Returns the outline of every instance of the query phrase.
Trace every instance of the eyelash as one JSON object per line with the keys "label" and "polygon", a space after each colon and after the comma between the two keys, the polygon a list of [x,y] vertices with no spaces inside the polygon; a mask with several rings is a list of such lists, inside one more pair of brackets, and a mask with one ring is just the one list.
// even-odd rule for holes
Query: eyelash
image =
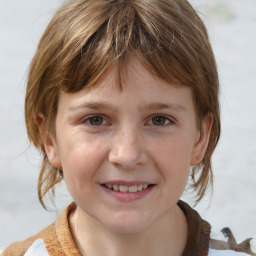
{"label": "eyelash", "polygon": [[[159,114],[150,118],[146,125],[150,125],[158,127],[164,127],[173,124],[174,122],[172,119],[164,115]],[[98,128],[106,125],[110,123],[103,117],[105,116],[99,115],[91,115],[87,117],[82,121],[82,123],[86,123],[89,126],[94,128]],[[154,122],[153,120],[157,121],[157,118],[159,119],[160,118],[158,121],[164,121],[164,123],[162,124],[156,124],[152,123]],[[98,124],[93,124],[91,123],[95,121],[102,121]],[[95,119],[97,120],[93,120],[93,117]],[[99,120],[96,119],[101,119]]]}

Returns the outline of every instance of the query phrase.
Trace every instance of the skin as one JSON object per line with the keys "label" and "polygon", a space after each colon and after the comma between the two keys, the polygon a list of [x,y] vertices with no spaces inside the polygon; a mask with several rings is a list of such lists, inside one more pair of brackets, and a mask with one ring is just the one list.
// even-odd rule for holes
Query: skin
{"label": "skin", "polygon": [[[77,208],[70,218],[70,226],[75,241],[82,254],[91,255],[126,255],[181,255],[185,247],[187,238],[187,224],[185,216],[177,204],[187,182],[190,166],[200,163],[207,148],[212,120],[211,116],[204,117],[200,132],[196,123],[196,115],[191,90],[187,87],[177,87],[157,78],[141,65],[137,59],[133,58],[128,65],[128,70],[123,90],[118,85],[115,66],[109,68],[95,86],[89,89],[84,89],[74,94],[60,93],[54,134],[50,134],[45,141],[45,147],[49,160],[54,167],[62,167],[66,184],[74,200],[77,204]],[[107,183],[123,183],[128,184],[154,184],[143,196],[132,201],[127,193],[121,199],[110,193],[103,185]]]}

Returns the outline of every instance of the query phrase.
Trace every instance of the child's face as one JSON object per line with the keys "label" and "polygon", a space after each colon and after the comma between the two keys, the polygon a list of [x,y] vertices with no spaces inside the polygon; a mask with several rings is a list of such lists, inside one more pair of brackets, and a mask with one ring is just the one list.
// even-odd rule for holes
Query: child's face
{"label": "child's face", "polygon": [[[120,232],[139,232],[157,223],[164,217],[174,215],[176,204],[182,194],[188,178],[190,166],[200,162],[206,149],[211,120],[209,118],[203,121],[201,134],[197,128],[196,119],[191,90],[187,87],[175,87],[153,76],[134,58],[128,66],[128,73],[123,90],[121,91],[115,79],[115,68],[110,69],[100,80],[94,88],[84,89],[74,94],[60,93],[58,111],[56,119],[56,136],[50,137],[45,144],[48,157],[53,166],[62,166],[67,187],[78,206],[86,216],[88,214],[97,220],[107,228]],[[124,191],[130,190],[134,192],[121,192],[105,187],[108,185]],[[141,185],[149,186],[142,190]]]}

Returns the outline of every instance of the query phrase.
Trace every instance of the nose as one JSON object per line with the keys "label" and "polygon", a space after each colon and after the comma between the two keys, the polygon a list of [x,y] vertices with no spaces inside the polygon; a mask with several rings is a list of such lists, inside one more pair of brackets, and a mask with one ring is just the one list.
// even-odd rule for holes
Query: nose
{"label": "nose", "polygon": [[109,155],[109,160],[113,165],[118,166],[124,169],[129,170],[134,169],[139,166],[145,165],[148,159],[147,153],[145,147],[145,145],[143,141],[142,136],[138,130],[125,129],[125,130],[118,132],[114,137],[111,149]]}

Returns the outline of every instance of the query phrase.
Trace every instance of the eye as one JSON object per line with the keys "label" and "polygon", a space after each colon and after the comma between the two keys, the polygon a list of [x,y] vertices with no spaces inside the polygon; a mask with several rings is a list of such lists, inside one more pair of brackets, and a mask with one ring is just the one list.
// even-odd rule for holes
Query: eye
{"label": "eye", "polygon": [[149,122],[150,125],[161,126],[165,126],[174,122],[169,118],[165,116],[161,115],[156,115],[158,116],[155,116],[152,118],[151,119]]}
{"label": "eye", "polygon": [[87,117],[84,121],[85,123],[91,126],[99,126],[104,125],[108,122],[101,116],[97,115],[95,115]]}

